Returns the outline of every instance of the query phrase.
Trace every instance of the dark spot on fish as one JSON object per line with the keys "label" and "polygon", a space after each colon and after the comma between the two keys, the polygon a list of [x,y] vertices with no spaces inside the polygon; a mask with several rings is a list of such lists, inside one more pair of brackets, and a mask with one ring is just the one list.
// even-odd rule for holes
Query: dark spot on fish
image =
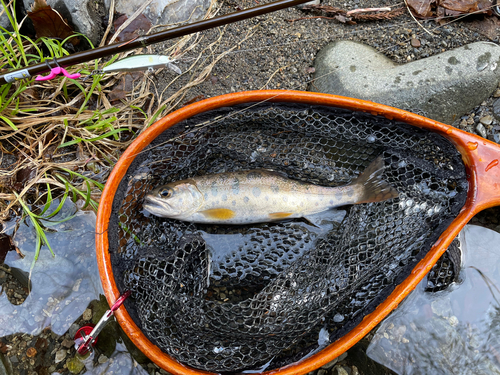
{"label": "dark spot on fish", "polygon": [[245,203],[248,203],[249,201],[249,197],[245,196],[243,200],[244,200]]}
{"label": "dark spot on fish", "polygon": [[236,206],[236,202],[234,199],[232,202],[233,207],[234,206]]}
{"label": "dark spot on fish", "polygon": [[260,172],[252,171],[247,174],[247,178],[249,179],[253,179],[260,178],[262,176]]}
{"label": "dark spot on fish", "polygon": [[287,202],[288,198],[285,194],[282,198],[284,202]]}
{"label": "dark spot on fish", "polygon": [[252,192],[255,197],[259,197],[261,193],[261,191],[259,187],[254,187],[252,190]]}
{"label": "dark spot on fish", "polygon": [[339,191],[339,193],[338,191],[335,195],[335,198],[338,200],[342,200],[343,196],[343,193]]}
{"label": "dark spot on fish", "polygon": [[208,193],[204,193],[204,198],[207,199],[208,199]]}
{"label": "dark spot on fish", "polygon": [[273,193],[278,193],[279,191],[280,190],[278,185],[271,185],[270,188]]}
{"label": "dark spot on fish", "polygon": [[353,189],[349,189],[347,192],[347,196],[351,198],[352,197],[354,196],[354,191]]}
{"label": "dark spot on fish", "polygon": [[236,177],[233,181],[232,188],[232,190],[235,195],[239,194],[239,181]]}
{"label": "dark spot on fish", "polygon": [[332,206],[334,204],[333,200],[330,200],[329,202]]}
{"label": "dark spot on fish", "polygon": [[216,197],[218,193],[218,189],[217,184],[216,182],[213,182],[211,186],[211,192],[214,197]]}
{"label": "dark spot on fish", "polygon": [[223,194],[221,198],[223,202],[224,201],[227,201],[228,199],[228,198],[227,194]]}

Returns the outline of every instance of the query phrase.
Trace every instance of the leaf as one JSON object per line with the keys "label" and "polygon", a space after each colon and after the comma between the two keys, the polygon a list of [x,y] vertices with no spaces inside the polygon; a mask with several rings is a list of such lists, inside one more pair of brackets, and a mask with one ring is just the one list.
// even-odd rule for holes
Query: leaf
{"label": "leaf", "polygon": [[435,4],[435,0],[407,0],[407,2],[408,6],[412,9],[417,17],[425,18],[426,17],[432,17],[431,4]]}
{"label": "leaf", "polygon": [[[44,0],[36,0],[31,9],[31,10],[26,13],[33,23],[36,33],[37,38],[46,37],[51,38],[66,39],[74,34],[73,30],[57,11],[53,10]],[[75,46],[79,44],[79,39],[75,37],[68,40]]]}

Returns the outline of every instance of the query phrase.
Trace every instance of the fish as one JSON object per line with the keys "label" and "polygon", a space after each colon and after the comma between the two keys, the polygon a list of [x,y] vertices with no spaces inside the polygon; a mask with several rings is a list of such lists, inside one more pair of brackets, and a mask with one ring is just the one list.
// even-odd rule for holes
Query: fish
{"label": "fish", "polygon": [[398,191],[382,178],[385,163],[380,155],[355,179],[350,184],[337,187],[322,186],[288,178],[284,173],[263,169],[220,173],[194,177],[166,184],[153,190],[145,196],[143,207],[147,212],[159,217],[179,220],[193,223],[238,225],[269,222],[297,218],[304,218],[337,207],[348,205],[383,201],[398,197]]}

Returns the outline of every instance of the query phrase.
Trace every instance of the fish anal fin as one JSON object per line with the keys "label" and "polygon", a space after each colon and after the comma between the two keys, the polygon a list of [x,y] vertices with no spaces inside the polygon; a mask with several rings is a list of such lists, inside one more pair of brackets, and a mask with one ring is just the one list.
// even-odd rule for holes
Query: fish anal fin
{"label": "fish anal fin", "polygon": [[284,219],[289,217],[294,214],[291,212],[273,212],[275,213],[271,213],[268,215],[271,220],[279,220]]}
{"label": "fish anal fin", "polygon": [[214,209],[209,209],[199,212],[201,213],[206,217],[211,219],[220,220],[226,220],[231,219],[235,217],[235,213],[233,210],[225,208],[212,208]]}

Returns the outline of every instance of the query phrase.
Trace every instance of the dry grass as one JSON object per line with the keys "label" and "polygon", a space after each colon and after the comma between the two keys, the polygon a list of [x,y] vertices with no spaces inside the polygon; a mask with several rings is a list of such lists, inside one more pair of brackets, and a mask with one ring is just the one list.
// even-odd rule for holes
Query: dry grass
{"label": "dry grass", "polygon": [[[221,41],[224,32],[222,28],[219,39],[206,46],[182,76],[176,76],[162,92],[158,92],[154,79],[147,73],[119,73],[96,76],[85,82],[59,78],[49,81],[15,82],[7,95],[13,95],[19,88],[24,88],[0,114],[10,120],[19,130],[13,130],[11,124],[0,120],[0,144],[2,156],[0,174],[0,219],[8,216],[11,208],[19,205],[18,198],[34,203],[45,194],[49,183],[52,190],[63,194],[70,189],[77,189],[83,193],[75,196],[81,198],[91,194],[93,199],[99,200],[100,193],[99,184],[93,184],[92,180],[103,181],[125,148],[156,119],[179,107],[191,89],[206,79],[217,62],[239,45],[215,56],[211,53]],[[179,59],[198,45],[203,39],[198,33],[180,38],[163,53]],[[97,66],[89,63],[70,68],[87,74]],[[180,85],[182,81],[182,86],[172,95],[164,97],[167,89],[173,85]],[[217,11],[214,1],[205,17],[213,17]],[[18,160],[7,166],[4,160],[9,153]],[[132,54],[151,53],[150,49],[122,54],[119,58]],[[72,170],[85,178],[70,174]],[[69,188],[64,181],[69,181],[73,187]]]}

